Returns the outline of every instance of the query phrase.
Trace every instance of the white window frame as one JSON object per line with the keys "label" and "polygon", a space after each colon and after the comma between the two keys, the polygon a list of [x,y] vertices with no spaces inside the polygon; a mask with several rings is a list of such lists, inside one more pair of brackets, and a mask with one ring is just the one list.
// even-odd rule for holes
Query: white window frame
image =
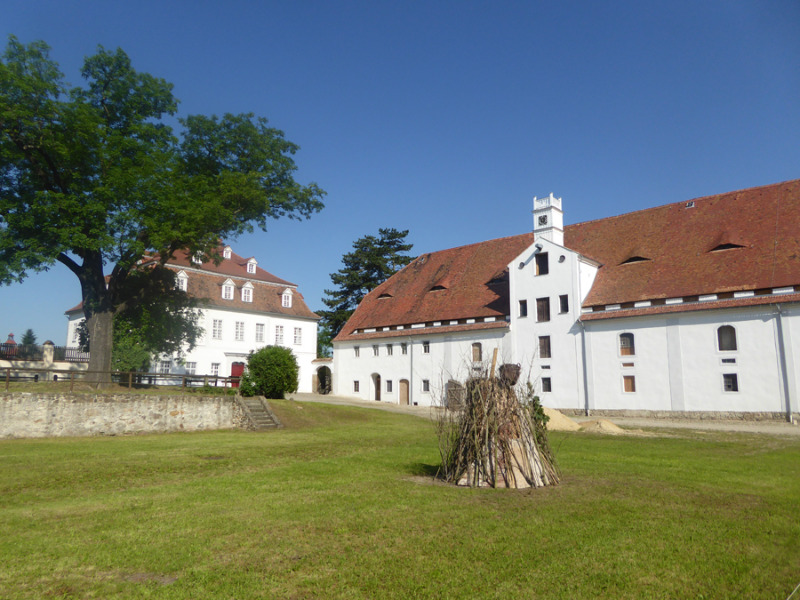
{"label": "white window frame", "polygon": [[188,291],[188,275],[184,271],[180,271],[176,277],[176,285],[177,289],[184,291]]}
{"label": "white window frame", "polygon": [[212,340],[223,340],[222,334],[223,328],[223,321],[220,319],[212,319]]}
{"label": "white window frame", "polygon": [[192,375],[196,374],[197,363],[195,361],[185,362],[185,369],[186,373]]}
{"label": "white window frame", "polygon": [[168,374],[170,373],[171,365],[171,361],[169,360],[161,360],[160,359],[158,369],[159,367],[159,373],[162,374]]}
{"label": "white window frame", "polygon": [[248,283],[242,287],[241,292],[241,298],[243,302],[251,303],[253,300],[253,288],[252,284]]}
{"label": "white window frame", "polygon": [[219,376],[219,373],[221,364],[219,363],[211,363],[211,370],[210,368],[211,373],[210,374],[214,376]]}
{"label": "white window frame", "polygon": [[247,264],[247,272],[250,274],[255,274],[256,272],[257,263],[254,259],[250,259]]}
{"label": "white window frame", "polygon": [[227,300],[234,300],[234,290],[235,286],[231,280],[227,280],[223,283],[221,293],[222,299]]}
{"label": "white window frame", "polygon": [[226,259],[230,259],[232,254],[232,249],[230,246],[226,246],[223,250],[223,258]]}
{"label": "white window frame", "polygon": [[292,294],[291,290],[286,289],[282,295],[281,306],[284,308],[292,308]]}
{"label": "white window frame", "polygon": [[298,327],[294,327],[294,345],[301,345],[302,343],[302,328]]}
{"label": "white window frame", "polygon": [[265,337],[265,324],[261,323],[257,323],[255,327],[255,339],[256,343],[264,343]]}
{"label": "white window frame", "polygon": [[284,341],[284,325],[275,325],[275,345],[283,345]]}
{"label": "white window frame", "polygon": [[244,327],[245,323],[241,321],[235,321],[235,341],[244,341]]}

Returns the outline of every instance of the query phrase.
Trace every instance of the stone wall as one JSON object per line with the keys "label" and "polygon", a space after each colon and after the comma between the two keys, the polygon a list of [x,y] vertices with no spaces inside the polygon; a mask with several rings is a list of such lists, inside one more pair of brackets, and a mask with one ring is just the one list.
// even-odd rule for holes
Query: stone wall
{"label": "stone wall", "polygon": [[244,425],[246,418],[240,405],[234,397],[158,396],[114,394],[81,395],[28,393],[0,393],[0,438],[26,438],[72,436],[112,435],[208,430],[238,428]]}

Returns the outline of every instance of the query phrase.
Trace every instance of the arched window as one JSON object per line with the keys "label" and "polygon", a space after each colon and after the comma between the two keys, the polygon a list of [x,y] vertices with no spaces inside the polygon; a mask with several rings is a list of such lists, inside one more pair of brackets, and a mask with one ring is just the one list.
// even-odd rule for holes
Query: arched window
{"label": "arched window", "polygon": [[619,337],[620,351],[620,355],[625,356],[631,356],[635,355],[635,351],[634,336],[632,333],[622,333]]}
{"label": "arched window", "polygon": [[482,347],[481,343],[472,343],[472,362],[482,362]]}
{"label": "arched window", "polygon": [[737,347],[736,332],[734,327],[730,325],[724,325],[719,327],[717,331],[718,341],[718,349],[721,351],[736,351]]}

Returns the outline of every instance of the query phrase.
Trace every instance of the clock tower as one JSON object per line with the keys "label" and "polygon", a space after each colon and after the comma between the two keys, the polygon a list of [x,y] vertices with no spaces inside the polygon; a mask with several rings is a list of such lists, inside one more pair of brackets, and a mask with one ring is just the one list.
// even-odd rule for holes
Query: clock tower
{"label": "clock tower", "polygon": [[540,198],[534,197],[533,202],[533,230],[535,234],[535,239],[543,238],[547,239],[560,246],[564,246],[563,223],[562,199],[554,197],[552,193],[547,197]]}

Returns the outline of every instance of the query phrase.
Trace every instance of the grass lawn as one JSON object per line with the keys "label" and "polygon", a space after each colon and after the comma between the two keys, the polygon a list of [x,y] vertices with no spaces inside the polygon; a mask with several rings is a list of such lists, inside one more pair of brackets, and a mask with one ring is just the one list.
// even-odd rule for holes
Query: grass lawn
{"label": "grass lawn", "polygon": [[362,408],[274,401],[273,406],[287,428],[269,433],[223,432],[73,439],[0,441],[0,598],[186,598],[570,598],[786,598],[800,581],[800,439],[764,436],[678,432],[672,437],[605,437],[576,433],[550,434],[564,477],[559,487],[529,491],[463,489],[432,483],[438,459],[432,424],[421,418]]}

